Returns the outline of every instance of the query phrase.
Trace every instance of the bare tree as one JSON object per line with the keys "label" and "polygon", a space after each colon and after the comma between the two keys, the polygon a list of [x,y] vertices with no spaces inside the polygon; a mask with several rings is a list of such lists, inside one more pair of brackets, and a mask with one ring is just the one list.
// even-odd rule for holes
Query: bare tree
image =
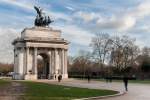
{"label": "bare tree", "polygon": [[91,55],[89,51],[81,50],[79,52],[79,59],[81,66],[79,67],[81,67],[83,72],[83,76],[85,76],[85,74],[88,68],[89,68]]}
{"label": "bare tree", "polygon": [[145,47],[143,48],[142,49],[142,55],[149,57],[150,57],[150,48],[149,47]]}
{"label": "bare tree", "polygon": [[44,61],[42,57],[40,58],[38,58],[37,61],[37,66],[38,74],[43,74],[44,72]]}
{"label": "bare tree", "polygon": [[135,41],[134,37],[133,39],[131,39],[127,36],[118,37],[116,36],[114,37],[113,38],[113,50],[111,54],[111,61],[112,65],[117,67],[119,69],[128,67],[132,65],[132,64],[135,60],[135,59],[139,53],[140,52],[139,47],[135,45]]}
{"label": "bare tree", "polygon": [[69,67],[70,66],[73,64],[75,57],[69,56],[67,57],[68,61],[67,59],[68,63],[67,61]]}
{"label": "bare tree", "polygon": [[79,73],[77,74],[82,74],[84,76],[88,73],[89,73],[91,66],[90,68],[91,62],[91,55],[89,51],[81,50],[80,50],[77,56],[78,57],[74,57],[73,62],[70,69],[70,72]]}
{"label": "bare tree", "polygon": [[6,73],[11,71],[12,72],[13,71],[13,67],[14,67],[13,63],[4,63],[0,62],[0,76],[2,72],[6,74]]}
{"label": "bare tree", "polygon": [[90,44],[90,45],[93,49],[93,51],[92,56],[95,61],[98,62],[98,63],[101,68],[102,71],[103,64],[108,61],[109,53],[111,49],[111,45],[112,41],[108,34],[97,34],[99,33],[95,34],[94,38],[93,36]]}
{"label": "bare tree", "polygon": [[150,48],[149,47],[145,47],[143,48],[142,49],[142,54],[139,56],[137,58],[139,66],[139,68],[143,73],[144,71],[143,75],[146,76],[144,75],[149,76],[150,76],[150,72],[149,74],[150,70]]}
{"label": "bare tree", "polygon": [[71,73],[73,72],[73,68],[72,70],[73,66],[71,65],[73,65],[75,58],[76,57],[69,56],[67,57],[68,61],[67,59],[68,63],[67,61],[68,65],[67,63],[68,68],[68,72]]}

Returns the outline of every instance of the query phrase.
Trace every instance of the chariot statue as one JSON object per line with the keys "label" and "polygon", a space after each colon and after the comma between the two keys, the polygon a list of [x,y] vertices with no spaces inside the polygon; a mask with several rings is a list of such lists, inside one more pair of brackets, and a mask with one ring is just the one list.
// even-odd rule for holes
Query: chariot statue
{"label": "chariot statue", "polygon": [[49,16],[47,18],[46,15],[44,19],[43,15],[46,13],[43,13],[43,8],[38,7],[34,6],[35,11],[36,9],[37,15],[35,20],[35,24],[34,22],[35,26],[40,26],[44,27],[48,26],[49,28],[50,23],[54,22],[53,20],[52,22]]}

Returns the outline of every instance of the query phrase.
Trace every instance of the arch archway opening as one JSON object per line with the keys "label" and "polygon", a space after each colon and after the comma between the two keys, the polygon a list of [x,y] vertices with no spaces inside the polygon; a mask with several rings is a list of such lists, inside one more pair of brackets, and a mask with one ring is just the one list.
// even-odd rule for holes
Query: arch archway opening
{"label": "arch archway opening", "polygon": [[49,57],[47,54],[43,53],[42,53],[38,55],[37,58],[37,69],[38,75],[38,79],[48,79],[49,72],[50,70],[49,71],[50,66]]}

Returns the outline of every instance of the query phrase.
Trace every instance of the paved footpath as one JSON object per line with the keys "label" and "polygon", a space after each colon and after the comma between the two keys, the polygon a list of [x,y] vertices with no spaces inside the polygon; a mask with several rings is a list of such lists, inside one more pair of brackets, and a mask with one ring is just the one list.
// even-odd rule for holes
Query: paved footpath
{"label": "paved footpath", "polygon": [[38,81],[54,84],[64,85],[69,86],[82,87],[86,88],[101,89],[115,90],[125,92],[125,94],[123,95],[118,96],[114,97],[111,97],[99,99],[100,100],[150,100],[150,84],[146,84],[134,83],[129,83],[128,86],[128,90],[126,93],[123,82],[115,82],[109,83],[97,81],[92,81],[89,83],[85,80],[79,80],[69,79],[67,80],[63,80],[60,82],[55,81],[43,80],[45,81],[41,80],[38,80]]}

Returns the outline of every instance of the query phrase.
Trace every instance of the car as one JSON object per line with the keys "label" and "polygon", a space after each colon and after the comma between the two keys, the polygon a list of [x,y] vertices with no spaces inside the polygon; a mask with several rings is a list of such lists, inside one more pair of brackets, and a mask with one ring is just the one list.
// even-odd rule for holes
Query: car
{"label": "car", "polygon": [[7,76],[13,76],[14,72],[9,72],[8,71]]}

